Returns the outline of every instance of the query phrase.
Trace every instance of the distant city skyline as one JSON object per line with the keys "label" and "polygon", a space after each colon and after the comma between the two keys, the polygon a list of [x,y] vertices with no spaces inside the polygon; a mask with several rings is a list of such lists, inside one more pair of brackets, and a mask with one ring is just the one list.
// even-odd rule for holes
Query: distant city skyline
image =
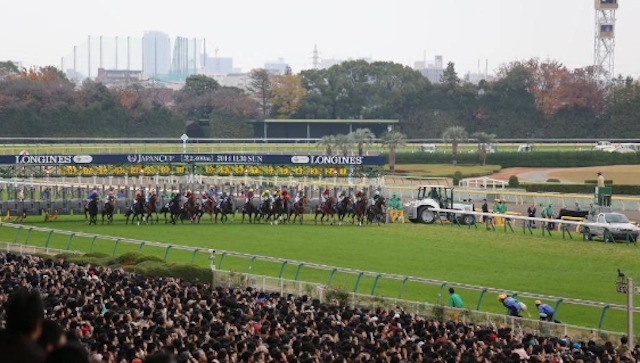
{"label": "distant city skyline", "polygon": [[[460,74],[477,73],[477,62],[489,60],[489,73],[493,73],[501,64],[533,57],[558,60],[571,68],[587,66],[593,63],[594,4],[592,0],[488,0],[484,1],[470,0],[446,1],[426,0],[419,2],[400,1],[392,7],[386,2],[379,0],[345,2],[333,0],[314,5],[291,0],[217,2],[213,3],[187,2],[183,6],[167,8],[162,0],[151,7],[143,2],[114,0],[99,11],[80,0],[63,0],[55,1],[33,0],[28,8],[19,2],[9,2],[3,6],[3,13],[10,14],[0,25],[0,60],[16,60],[27,66],[60,65],[60,57],[72,54],[74,45],[81,44],[89,35],[120,36],[123,45],[125,37],[141,37],[144,31],[155,30],[168,34],[172,38],[183,35],[207,40],[207,55],[211,57],[217,48],[222,56],[233,59],[233,68],[240,68],[244,72],[264,66],[265,62],[282,58],[295,72],[311,68],[314,45],[318,46],[320,61],[366,58],[378,61],[392,61],[413,67],[415,62],[438,55],[444,55],[444,62],[453,61]],[[636,34],[640,34],[640,1],[620,0],[616,29],[616,74],[640,76],[640,50],[637,46]]]}

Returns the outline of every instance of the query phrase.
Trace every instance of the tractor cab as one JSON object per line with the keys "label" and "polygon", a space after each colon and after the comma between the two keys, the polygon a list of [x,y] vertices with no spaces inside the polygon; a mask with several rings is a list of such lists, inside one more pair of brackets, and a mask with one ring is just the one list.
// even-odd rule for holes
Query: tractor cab
{"label": "tractor cab", "polygon": [[429,224],[434,222],[439,219],[453,221],[463,224],[471,224],[475,223],[475,217],[471,214],[467,214],[439,211],[442,209],[449,210],[472,211],[472,206],[470,203],[454,200],[454,188],[440,185],[423,185],[418,187],[417,199],[409,202],[405,204],[405,214],[410,221],[417,223],[417,222]]}

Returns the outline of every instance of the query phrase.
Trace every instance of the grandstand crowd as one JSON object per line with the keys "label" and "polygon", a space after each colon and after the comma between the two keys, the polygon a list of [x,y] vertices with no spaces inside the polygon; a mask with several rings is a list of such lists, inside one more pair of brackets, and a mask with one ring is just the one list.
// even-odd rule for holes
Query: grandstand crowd
{"label": "grandstand crowd", "polygon": [[0,362],[136,362],[186,362],[193,363],[216,362],[564,362],[636,362],[640,357],[640,345],[628,351],[624,339],[619,344],[571,341],[558,337],[550,338],[514,331],[509,328],[430,320],[397,310],[353,308],[308,298],[261,292],[251,288],[241,289],[214,287],[166,278],[150,278],[100,266],[80,266],[60,260],[46,259],[34,256],[0,253]]}

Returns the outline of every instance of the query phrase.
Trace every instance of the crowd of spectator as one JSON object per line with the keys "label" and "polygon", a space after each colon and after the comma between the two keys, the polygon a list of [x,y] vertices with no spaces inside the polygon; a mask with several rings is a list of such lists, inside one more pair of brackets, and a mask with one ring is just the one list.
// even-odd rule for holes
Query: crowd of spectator
{"label": "crowd of spectator", "polygon": [[474,325],[451,321],[443,322],[424,318],[397,310],[354,308],[309,298],[263,292],[251,288],[241,289],[214,287],[166,278],[150,278],[100,266],[80,266],[62,261],[31,256],[0,253],[0,326],[0,362],[190,362],[459,362],[636,362],[640,357],[640,346],[628,351],[623,340],[619,346],[608,343],[601,345],[591,341],[578,342],[558,337],[550,338],[515,331],[507,327]]}

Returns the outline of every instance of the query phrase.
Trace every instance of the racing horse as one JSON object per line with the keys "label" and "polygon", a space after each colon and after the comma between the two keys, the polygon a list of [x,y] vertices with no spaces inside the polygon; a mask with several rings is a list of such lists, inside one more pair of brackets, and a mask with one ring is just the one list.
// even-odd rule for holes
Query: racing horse
{"label": "racing horse", "polygon": [[255,218],[257,217],[257,211],[255,206],[252,202],[252,200],[248,200],[244,205],[242,209],[242,223],[244,223],[245,214],[246,215],[248,215],[249,219],[249,223],[252,223],[252,217],[254,218],[253,222],[255,222]]}
{"label": "racing horse", "polygon": [[289,214],[287,208],[287,204],[285,199],[279,196],[275,200],[272,206],[272,215],[275,223],[277,224],[282,220],[283,223],[287,221],[287,218]]}
{"label": "racing horse", "polygon": [[153,222],[153,214],[155,214],[156,218],[156,223],[158,223],[158,207],[157,209],[158,198],[157,194],[153,194],[150,198],[148,202],[144,204],[144,211],[146,212],[146,216],[144,218],[145,223],[149,222],[149,218],[151,218],[151,222]]}
{"label": "racing horse", "polygon": [[368,204],[368,200],[365,194],[360,195],[360,200],[357,201],[355,205],[354,211],[355,221],[356,219],[361,227],[363,223],[366,216]]}
{"label": "racing horse", "polygon": [[104,207],[102,211],[102,224],[106,223],[105,222],[105,217],[106,215],[107,224],[111,224],[113,221],[113,216],[115,209],[115,199],[111,196],[104,205]]}
{"label": "racing horse", "polygon": [[97,198],[93,198],[87,205],[86,208],[86,212],[88,213],[89,217],[89,225],[93,224],[95,225],[97,224],[98,206]]}
{"label": "racing horse", "polygon": [[[168,212],[170,215],[170,223],[175,225],[179,217],[182,223],[183,223],[184,218],[182,218],[183,214],[183,210],[180,206],[180,195],[175,195],[173,199],[169,201],[166,207],[165,216],[165,224],[166,222],[166,213]],[[163,207],[163,211],[164,209],[165,207]]]}
{"label": "racing horse", "polygon": [[353,225],[354,221],[355,213],[352,200],[350,196],[345,196],[342,200],[338,202],[337,207],[336,205],[338,216],[338,221],[343,222],[345,217],[351,215],[351,222]]}
{"label": "racing horse", "polygon": [[184,210],[186,213],[188,219],[193,223],[195,223],[199,212],[199,208],[197,204],[196,198],[194,194],[191,194],[188,198],[186,203],[184,205]]}
{"label": "racing horse", "polygon": [[216,206],[215,205],[216,201],[211,197],[207,197],[203,202],[202,205],[198,219],[198,223],[204,214],[208,214],[210,217],[210,222],[213,223],[214,221],[214,215]]}
{"label": "racing horse", "polygon": [[335,212],[336,199],[333,197],[329,197],[326,202],[319,205],[316,208],[314,220],[317,225],[317,218],[319,214],[322,214],[320,221],[323,224],[324,217],[328,215],[331,217],[331,225],[335,224],[335,216],[336,210]]}
{"label": "racing horse", "polygon": [[227,214],[235,214],[233,210],[233,196],[229,195],[226,199],[223,200],[219,206],[215,206],[214,211],[215,215],[214,220],[217,224],[218,214],[221,214],[220,221],[224,224],[228,220]]}
{"label": "racing horse", "polygon": [[380,223],[385,221],[386,217],[385,211],[383,207],[386,207],[386,200],[383,196],[379,196],[376,201],[374,205],[370,206],[367,211],[367,224],[377,222],[379,226]]}
{"label": "racing horse", "polygon": [[293,208],[289,213],[288,219],[290,220],[291,213],[295,215],[294,216],[292,223],[296,223],[295,222],[298,216],[300,217],[299,219],[299,223],[303,225],[303,219],[305,207],[309,205],[308,197],[304,196],[298,201],[293,204]]}
{"label": "racing horse", "polygon": [[272,199],[268,198],[263,201],[258,209],[254,222],[257,221],[259,222],[262,221],[262,218],[265,218],[265,222],[269,220],[273,214],[271,203],[271,200]]}
{"label": "racing horse", "polygon": [[137,218],[139,226],[141,220],[144,216],[144,208],[145,200],[143,196],[139,195],[136,200],[127,210],[124,215],[126,218],[126,224],[128,224],[130,216],[132,225]]}

